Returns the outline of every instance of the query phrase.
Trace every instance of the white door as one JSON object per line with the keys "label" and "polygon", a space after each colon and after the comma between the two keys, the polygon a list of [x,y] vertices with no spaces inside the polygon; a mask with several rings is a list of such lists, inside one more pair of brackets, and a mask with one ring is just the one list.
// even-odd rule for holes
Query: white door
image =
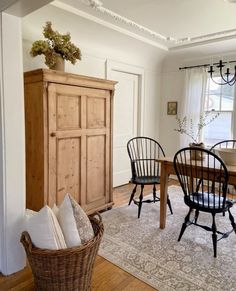
{"label": "white door", "polygon": [[138,124],[138,114],[139,79],[138,75],[119,71],[112,70],[109,77],[113,80],[119,81],[116,87],[114,99],[113,140],[113,187],[114,187],[128,183],[131,177],[130,163],[127,151],[127,144],[128,140],[135,136],[137,136],[138,132],[137,126]]}

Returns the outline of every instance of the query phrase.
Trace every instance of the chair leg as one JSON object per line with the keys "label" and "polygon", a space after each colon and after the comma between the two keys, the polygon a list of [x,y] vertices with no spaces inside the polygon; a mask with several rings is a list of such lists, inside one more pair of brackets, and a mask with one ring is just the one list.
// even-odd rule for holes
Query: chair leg
{"label": "chair leg", "polygon": [[137,185],[136,184],[131,194],[130,199],[128,205],[130,205],[133,199],[136,192]]}
{"label": "chair leg", "polygon": [[229,208],[228,210],[229,214],[229,218],[231,222],[231,224],[233,228],[235,233],[236,233],[236,226],[233,215],[231,213]]}
{"label": "chair leg", "polygon": [[185,230],[190,220],[190,216],[192,209],[193,208],[190,208],[188,214],[186,215],[184,223],[183,222],[182,226],[179,236],[178,241],[180,241]]}
{"label": "chair leg", "polygon": [[141,192],[139,197],[138,212],[138,218],[140,218],[140,216],[142,205],[143,195],[143,191],[144,185],[141,185]]}
{"label": "chair leg", "polygon": [[217,236],[216,232],[217,230],[215,220],[215,215],[216,214],[212,213],[213,222],[212,223],[212,233],[213,231],[212,236],[213,247],[214,253],[214,257],[217,257]]}
{"label": "chair leg", "polygon": [[199,210],[196,210],[195,213],[195,217],[194,220],[196,224],[199,216]]}
{"label": "chair leg", "polygon": [[167,202],[169,209],[171,213],[172,215],[173,213],[171,203],[169,197],[169,195],[167,195]]}
{"label": "chair leg", "polygon": [[154,183],[153,188],[153,201],[155,204],[156,200],[156,188]]}

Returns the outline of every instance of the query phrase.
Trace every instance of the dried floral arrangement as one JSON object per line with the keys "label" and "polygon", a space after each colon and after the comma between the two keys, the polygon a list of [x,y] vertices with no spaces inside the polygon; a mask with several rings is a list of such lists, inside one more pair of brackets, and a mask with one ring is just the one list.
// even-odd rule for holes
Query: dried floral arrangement
{"label": "dried floral arrangement", "polygon": [[[197,125],[194,126],[192,118],[188,119],[187,116],[184,116],[183,119],[179,118],[175,118],[177,119],[177,122],[178,128],[173,130],[178,132],[181,134],[185,134],[190,137],[194,144],[202,145],[203,143],[202,144],[199,140],[201,136],[202,129],[214,121],[220,114],[219,112],[215,113],[212,117],[209,117],[209,114],[213,112],[207,112],[205,113],[200,115],[199,121]],[[189,124],[189,128],[188,126]]]}
{"label": "dried floral arrangement", "polygon": [[45,55],[45,63],[49,68],[53,68],[56,63],[58,57],[60,56],[65,60],[69,61],[73,64],[75,64],[77,60],[81,60],[81,53],[80,49],[71,42],[71,38],[70,33],[62,34],[52,29],[52,24],[49,20],[43,28],[43,35],[48,40],[38,40],[33,43],[30,53],[32,57],[34,57],[41,54]]}

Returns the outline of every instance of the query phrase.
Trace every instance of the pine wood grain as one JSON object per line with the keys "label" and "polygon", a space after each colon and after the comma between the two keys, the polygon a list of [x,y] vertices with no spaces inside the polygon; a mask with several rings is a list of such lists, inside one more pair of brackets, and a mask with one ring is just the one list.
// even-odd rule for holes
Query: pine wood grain
{"label": "pine wood grain", "polygon": [[26,138],[26,207],[37,211],[47,204],[52,207],[54,203],[61,204],[65,194],[69,192],[88,214],[104,209],[110,208],[113,204],[112,189],[112,132],[113,98],[116,82],[95,78],[43,69],[24,73],[25,94]]}

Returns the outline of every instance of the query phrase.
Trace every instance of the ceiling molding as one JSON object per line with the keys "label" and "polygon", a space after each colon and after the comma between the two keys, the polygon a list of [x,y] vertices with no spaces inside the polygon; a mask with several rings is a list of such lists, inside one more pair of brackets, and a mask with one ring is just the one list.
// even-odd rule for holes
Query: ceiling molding
{"label": "ceiling molding", "polygon": [[203,35],[196,37],[187,38],[179,39],[176,42],[177,44],[182,43],[187,43],[185,42],[193,43],[201,41],[205,41],[214,40],[218,38],[227,37],[236,37],[236,29],[232,29],[230,30],[226,30],[219,32]]}
{"label": "ceiling molding", "polygon": [[[229,38],[236,37],[236,29],[227,30],[219,32],[203,35],[202,35],[195,37],[191,37],[181,38],[177,39],[171,36],[165,36],[160,34],[141,25],[112,11],[104,7],[102,1],[98,0],[79,0],[94,9],[100,12],[113,18],[114,20],[122,22],[141,31],[142,32],[148,34],[153,37],[161,40],[168,43],[170,48],[172,48],[170,47],[176,48],[180,47],[179,44],[186,45],[194,45],[218,39],[219,38]],[[229,2],[236,2],[236,0],[226,0]]]}
{"label": "ceiling molding", "polygon": [[236,29],[232,29],[234,30],[229,30],[211,34],[206,35],[199,37],[195,37],[191,38],[188,42],[186,41],[182,41],[184,42],[179,41],[176,45],[169,47],[169,51],[175,50],[179,50],[185,48],[189,48],[193,47],[197,45],[202,45],[219,42],[228,40],[236,38]]}
{"label": "ceiling molding", "polygon": [[53,1],[50,5],[57,7],[66,11],[82,17],[109,28],[124,34],[136,39],[153,46],[161,49],[165,51],[168,51],[168,47],[159,43],[159,42],[149,39],[140,35],[136,33],[134,33],[124,28],[122,28],[118,26],[87,13],[73,7],[69,5],[63,3],[59,1]]}
{"label": "ceiling molding", "polygon": [[60,8],[105,26],[130,36],[134,38],[166,51],[171,50],[176,50],[181,49],[187,47],[191,47],[195,46],[229,39],[236,38],[236,29],[226,30],[214,33],[193,37],[189,37],[181,38],[177,39],[171,36],[165,36],[154,31],[131,20],[118,14],[111,10],[104,7],[102,1],[98,0],[77,0],[82,3],[102,14],[107,16],[111,18],[117,22],[120,22],[135,29],[143,33],[150,37],[149,38],[142,36],[137,33],[133,32],[128,29],[123,28],[118,25],[113,24],[98,17],[92,15],[88,13],[82,11],[76,8],[58,1],[55,1],[51,4]]}
{"label": "ceiling molding", "polygon": [[104,7],[102,2],[98,0],[81,0],[81,1],[89,6],[94,9],[105,15],[107,15],[114,19],[114,20],[119,21],[127,25],[137,29],[144,33],[148,34],[153,37],[163,41],[176,41],[174,38],[162,35],[137,23],[110,10]]}
{"label": "ceiling molding", "polygon": [[227,36],[223,37],[219,37],[214,39],[210,39],[196,42],[186,43],[179,45],[173,46],[168,48],[169,51],[175,51],[187,48],[191,48],[195,47],[199,45],[203,45],[212,44],[217,42],[221,42],[229,40],[235,39],[235,36]]}

